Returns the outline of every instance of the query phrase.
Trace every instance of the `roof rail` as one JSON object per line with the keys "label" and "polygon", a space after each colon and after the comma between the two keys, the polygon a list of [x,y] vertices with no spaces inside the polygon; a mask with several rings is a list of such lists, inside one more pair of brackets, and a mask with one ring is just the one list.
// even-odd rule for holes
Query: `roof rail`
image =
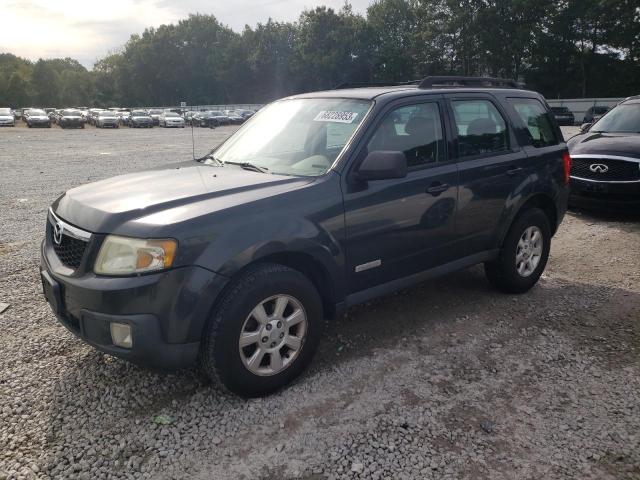
{"label": "roof rail", "polygon": [[446,76],[430,76],[425,78],[420,82],[419,87],[421,89],[427,89],[441,87],[488,87],[511,88],[522,88],[523,85],[514,80],[497,78],[485,77]]}
{"label": "roof rail", "polygon": [[412,80],[414,81],[394,82],[347,82],[341,83],[337,85],[332,88],[333,90],[351,88],[383,87],[396,86],[400,86],[415,85],[419,84],[423,80]]}

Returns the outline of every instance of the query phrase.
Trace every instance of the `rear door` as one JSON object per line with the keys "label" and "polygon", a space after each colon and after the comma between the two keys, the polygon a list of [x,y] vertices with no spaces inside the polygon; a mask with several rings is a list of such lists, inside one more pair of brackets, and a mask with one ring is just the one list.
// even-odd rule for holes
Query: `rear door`
{"label": "rear door", "polygon": [[456,246],[460,257],[470,255],[495,248],[499,228],[507,216],[508,206],[514,202],[519,194],[517,188],[531,171],[526,154],[518,145],[513,127],[510,123],[509,117],[495,97],[487,93],[451,93],[447,97],[451,127],[454,137],[454,153],[457,158],[459,177],[458,209],[456,215]]}

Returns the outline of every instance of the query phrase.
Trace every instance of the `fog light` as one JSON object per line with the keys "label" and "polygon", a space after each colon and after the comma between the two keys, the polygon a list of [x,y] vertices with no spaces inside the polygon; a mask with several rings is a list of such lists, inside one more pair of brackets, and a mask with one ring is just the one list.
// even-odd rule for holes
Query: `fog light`
{"label": "fog light", "polygon": [[110,330],[113,344],[120,347],[127,348],[132,348],[132,334],[130,325],[121,323],[110,323]]}

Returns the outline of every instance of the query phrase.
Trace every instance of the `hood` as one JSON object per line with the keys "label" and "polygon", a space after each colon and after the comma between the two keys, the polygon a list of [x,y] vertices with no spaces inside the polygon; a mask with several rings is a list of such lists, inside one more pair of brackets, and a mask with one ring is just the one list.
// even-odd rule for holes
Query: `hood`
{"label": "hood", "polygon": [[567,143],[571,155],[584,154],[591,154],[596,155],[601,154],[625,156],[636,158],[640,158],[640,134],[607,133],[589,132],[573,136]]}
{"label": "hood", "polygon": [[151,119],[151,116],[145,115],[134,115],[130,117],[134,119]]}
{"label": "hood", "polygon": [[[179,221],[263,198],[295,188],[311,182],[312,178],[291,177],[248,171],[236,166],[216,167],[197,164],[191,160],[173,167],[119,176],[85,185],[69,190],[53,204],[52,208],[59,217],[80,228],[96,233],[115,233],[124,223],[134,221],[140,224],[169,225]],[[149,235],[148,226],[144,234]]]}
{"label": "hood", "polygon": [[7,114],[0,114],[0,119],[13,119],[15,118],[11,115]]}
{"label": "hood", "polygon": [[65,115],[60,117],[62,118],[60,119],[78,119],[78,120],[82,118],[81,116],[77,115]]}
{"label": "hood", "polygon": [[50,118],[46,115],[31,115],[27,118],[31,119],[40,120],[47,120]]}

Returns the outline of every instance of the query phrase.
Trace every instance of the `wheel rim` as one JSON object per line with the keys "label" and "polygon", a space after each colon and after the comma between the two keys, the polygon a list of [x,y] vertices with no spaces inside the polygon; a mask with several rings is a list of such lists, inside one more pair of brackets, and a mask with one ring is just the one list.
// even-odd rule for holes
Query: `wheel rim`
{"label": "wheel rim", "polygon": [[306,336],[308,325],[307,315],[301,303],[296,299],[288,295],[280,294],[267,298],[256,305],[244,322],[239,339],[239,348],[240,356],[245,367],[255,375],[268,376],[280,373],[293,363],[302,349]]}
{"label": "wheel rim", "polygon": [[524,231],[517,244],[516,257],[516,267],[518,274],[524,277],[528,277],[535,271],[541,260],[543,251],[543,235],[541,229],[536,226],[530,226]]}

